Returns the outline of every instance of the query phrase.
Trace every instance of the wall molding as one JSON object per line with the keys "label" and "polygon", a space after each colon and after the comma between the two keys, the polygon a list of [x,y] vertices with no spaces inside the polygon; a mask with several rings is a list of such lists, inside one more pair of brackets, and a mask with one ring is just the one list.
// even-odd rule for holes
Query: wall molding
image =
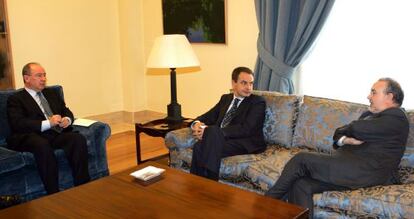
{"label": "wall molding", "polygon": [[144,123],[152,120],[159,119],[166,117],[167,114],[148,110],[142,110],[144,111],[130,112],[124,111],[120,111],[103,114],[85,117],[85,118],[100,121],[108,124],[111,128],[111,134],[115,134],[127,131],[135,131],[135,123]]}

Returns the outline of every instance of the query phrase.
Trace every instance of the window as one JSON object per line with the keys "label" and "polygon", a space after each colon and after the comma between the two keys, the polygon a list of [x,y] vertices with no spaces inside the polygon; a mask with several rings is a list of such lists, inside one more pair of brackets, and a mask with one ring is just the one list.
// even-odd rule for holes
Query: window
{"label": "window", "polygon": [[408,0],[397,0],[393,1],[385,0],[337,0],[325,25],[312,51],[301,67],[298,90],[303,94],[345,100],[367,104],[367,98],[372,84],[381,77],[392,77],[400,83],[405,93],[403,108],[414,109],[414,87],[413,83],[414,73],[413,59],[414,43],[414,30],[413,26],[414,16],[414,1]]}

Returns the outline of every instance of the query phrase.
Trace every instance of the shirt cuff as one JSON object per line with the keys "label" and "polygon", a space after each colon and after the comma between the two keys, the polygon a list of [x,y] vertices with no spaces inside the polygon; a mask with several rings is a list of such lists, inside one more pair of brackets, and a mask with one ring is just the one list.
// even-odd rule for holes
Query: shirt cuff
{"label": "shirt cuff", "polygon": [[51,128],[50,121],[48,120],[43,120],[41,124],[41,132],[43,132],[50,129]]}
{"label": "shirt cuff", "polygon": [[202,121],[196,120],[194,121],[193,121],[190,127],[193,128],[193,127],[196,123],[200,123]]}
{"label": "shirt cuff", "polygon": [[69,125],[73,124],[72,123],[72,121],[70,117],[62,117],[65,118],[69,121]]}
{"label": "shirt cuff", "polygon": [[340,147],[344,145],[343,141],[344,141],[347,136],[342,136],[337,142],[336,144]]}

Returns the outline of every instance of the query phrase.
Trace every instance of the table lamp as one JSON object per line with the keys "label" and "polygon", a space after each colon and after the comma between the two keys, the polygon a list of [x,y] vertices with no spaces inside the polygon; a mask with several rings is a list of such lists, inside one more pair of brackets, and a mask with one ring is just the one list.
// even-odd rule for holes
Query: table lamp
{"label": "table lamp", "polygon": [[185,35],[173,34],[169,35],[163,35],[156,38],[148,59],[147,64],[147,68],[170,68],[171,103],[167,106],[167,110],[168,114],[166,119],[169,124],[181,122],[184,119],[181,115],[181,105],[177,102],[176,85],[176,68],[193,67],[197,67],[200,65],[198,59],[195,54],[190,44]]}

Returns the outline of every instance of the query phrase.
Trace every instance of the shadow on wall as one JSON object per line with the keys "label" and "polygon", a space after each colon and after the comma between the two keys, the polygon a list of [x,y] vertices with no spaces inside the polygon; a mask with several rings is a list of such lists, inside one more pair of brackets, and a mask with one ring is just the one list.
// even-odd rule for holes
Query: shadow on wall
{"label": "shadow on wall", "polygon": [[[148,68],[146,73],[148,74],[146,75],[166,75],[170,74],[170,69],[162,68]],[[180,74],[192,73],[201,71],[201,68],[199,67],[188,67],[184,68],[179,68],[175,71]]]}

